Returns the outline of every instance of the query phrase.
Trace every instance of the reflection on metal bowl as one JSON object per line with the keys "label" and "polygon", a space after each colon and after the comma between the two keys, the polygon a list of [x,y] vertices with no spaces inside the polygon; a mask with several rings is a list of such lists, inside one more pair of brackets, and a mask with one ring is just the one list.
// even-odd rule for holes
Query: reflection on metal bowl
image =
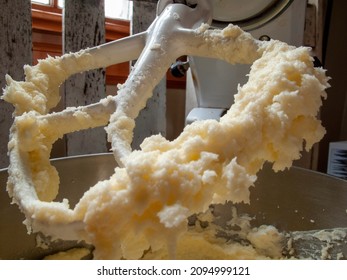
{"label": "reflection on metal bowl", "polygon": [[[255,226],[263,224],[274,225],[280,230],[290,231],[324,229],[339,227],[347,227],[347,182],[343,180],[323,174],[304,169],[294,167],[286,171],[274,173],[269,166],[265,166],[259,174],[255,187],[251,191],[251,205],[245,205],[241,204],[236,206],[239,213],[247,213],[255,217],[253,222]],[[25,227],[22,223],[24,217],[16,205],[12,205],[6,190],[7,170],[0,170],[0,222],[1,226],[0,237],[1,242],[0,251],[0,259],[40,259],[47,255],[63,250],[78,246],[86,246],[72,242],[54,242],[47,248],[37,246],[38,239],[45,242],[45,238],[40,235],[28,235]],[[61,184],[65,188],[60,190],[57,200],[61,201],[64,197],[68,198],[72,207],[76,204],[86,190],[100,180],[107,179],[114,171],[116,164],[112,154],[97,154],[57,159],[52,161],[60,174]],[[215,210],[222,214],[223,218],[227,221],[231,216],[231,204],[218,205]]]}

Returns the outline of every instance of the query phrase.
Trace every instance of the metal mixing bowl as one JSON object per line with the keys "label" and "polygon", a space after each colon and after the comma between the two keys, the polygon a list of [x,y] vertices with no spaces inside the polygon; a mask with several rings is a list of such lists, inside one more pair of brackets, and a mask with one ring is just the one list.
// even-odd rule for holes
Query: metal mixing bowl
{"label": "metal mixing bowl", "polygon": [[[322,229],[338,227],[347,227],[347,181],[312,171],[295,167],[283,172],[274,173],[267,164],[259,174],[255,187],[251,191],[251,205],[237,204],[238,213],[246,212],[255,217],[254,225],[271,224],[282,230],[288,231]],[[7,170],[3,168],[0,172],[0,223],[1,227],[0,234],[1,245],[0,250],[0,259],[39,259],[49,254],[77,246],[75,242],[57,242],[45,249],[37,246],[37,234],[28,235],[25,227],[22,223],[24,217],[16,205],[11,205],[11,201],[6,191]],[[114,171],[116,164],[112,154],[99,154],[64,158],[53,160],[61,179],[61,187],[57,201],[67,196],[72,207],[76,204],[86,190],[100,180],[107,179]],[[220,205],[215,209],[227,220],[231,217],[230,204]]]}

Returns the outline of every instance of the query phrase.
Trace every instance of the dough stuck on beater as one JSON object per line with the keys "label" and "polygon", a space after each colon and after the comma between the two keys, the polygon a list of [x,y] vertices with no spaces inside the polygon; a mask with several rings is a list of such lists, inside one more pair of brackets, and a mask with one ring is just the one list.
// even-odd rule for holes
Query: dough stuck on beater
{"label": "dough stuck on beater", "polygon": [[[300,158],[300,153],[304,148],[308,150],[323,137],[325,131],[317,117],[329,81],[322,68],[314,68],[310,50],[304,47],[295,48],[279,41],[259,42],[236,26],[231,25],[223,30],[209,30],[204,27],[197,29],[194,34],[206,42],[206,57],[211,49],[219,49],[223,59],[228,60],[228,46],[233,49],[230,60],[239,55],[240,62],[251,57],[253,62],[247,83],[239,88],[233,105],[220,120],[197,121],[187,126],[178,138],[170,142],[158,134],[144,140],[140,150],[131,152],[124,162],[124,167],[117,167],[109,180],[99,182],[85,193],[74,209],[70,209],[67,202],[63,204],[48,202],[54,199],[57,192],[58,176],[53,183],[43,179],[53,172],[49,163],[50,145],[67,131],[67,126],[72,126],[74,130],[79,129],[85,117],[92,126],[105,122],[106,115],[73,113],[69,122],[60,122],[40,116],[47,113],[47,107],[25,101],[29,99],[50,100],[50,94],[56,94],[50,81],[62,67],[70,64],[71,55],[40,61],[38,68],[42,67],[44,74],[26,70],[31,73],[26,82],[16,82],[9,78],[3,99],[15,104],[17,116],[11,132],[9,145],[11,162],[8,190],[14,201],[18,203],[26,216],[28,227],[34,231],[43,230],[54,236],[54,229],[64,224],[81,223],[77,237],[95,245],[94,257],[100,259],[140,259],[147,250],[157,251],[164,247],[169,249],[169,255],[174,253],[176,245],[187,232],[187,218],[192,214],[206,211],[211,204],[228,201],[249,203],[249,189],[257,179],[257,173],[265,162],[271,162],[275,171],[289,168],[293,161]],[[81,61],[93,64],[88,54],[81,51],[78,57]],[[41,85],[45,85],[45,95],[40,92]],[[62,234],[57,230],[56,237],[62,238]],[[25,185],[35,185],[35,191]],[[65,234],[67,239],[77,236]],[[25,179],[16,175],[25,173]],[[70,116],[68,108],[63,114]],[[56,96],[51,103],[56,103]],[[51,62],[57,66],[50,67]],[[235,44],[241,48],[235,49]]]}

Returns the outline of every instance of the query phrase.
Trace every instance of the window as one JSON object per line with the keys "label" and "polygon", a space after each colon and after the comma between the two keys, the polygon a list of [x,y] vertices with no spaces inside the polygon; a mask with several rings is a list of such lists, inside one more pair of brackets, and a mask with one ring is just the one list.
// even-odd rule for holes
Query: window
{"label": "window", "polygon": [[49,5],[50,4],[50,0],[32,0],[31,2],[45,5]]}
{"label": "window", "polygon": [[130,20],[132,17],[132,1],[124,0],[116,0],[118,1],[110,0],[105,0],[105,17],[108,18],[119,19],[123,19]]}
{"label": "window", "polygon": [[[117,19],[130,20],[132,15],[132,1],[126,0],[105,0],[105,17],[108,18],[113,19]],[[58,8],[62,9],[64,5],[64,0],[32,0],[31,2],[35,4],[39,4],[43,5],[47,7]]]}

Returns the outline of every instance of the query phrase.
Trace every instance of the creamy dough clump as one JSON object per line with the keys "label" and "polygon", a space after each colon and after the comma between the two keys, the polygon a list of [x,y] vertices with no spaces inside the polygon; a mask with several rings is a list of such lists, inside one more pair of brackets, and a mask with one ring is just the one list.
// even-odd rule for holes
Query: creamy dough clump
{"label": "creamy dough clump", "polygon": [[[7,88],[5,90],[2,98],[8,102],[12,103],[16,109],[15,114],[19,115],[29,111],[35,111],[41,114],[47,113],[50,109],[55,107],[60,100],[59,87],[68,77],[75,73],[83,71],[88,66],[95,64],[92,56],[84,51],[81,51],[76,53],[67,54],[58,59],[50,57],[44,60],[40,60],[38,64],[32,67],[28,65],[24,66],[25,77],[25,81],[21,82],[14,81],[9,75],[6,75]],[[54,79],[50,78],[52,75]]]}
{"label": "creamy dough clump", "polygon": [[[180,239],[187,231],[187,216],[206,211],[210,204],[228,201],[249,203],[249,188],[255,182],[257,173],[266,161],[272,162],[275,171],[290,167],[293,160],[298,159],[303,148],[309,149],[324,136],[325,131],[317,117],[328,84],[324,69],[315,68],[308,49],[303,47],[295,48],[279,41],[261,42],[256,43],[252,38],[236,26],[230,26],[221,32],[210,32],[205,29],[198,30],[196,36],[209,36],[208,48],[221,41],[233,46],[233,42],[237,43],[237,54],[243,61],[255,47],[259,47],[255,56],[259,58],[252,64],[248,82],[239,88],[233,105],[220,121],[212,120],[196,122],[186,127],[179,137],[172,142],[159,135],[152,136],[144,140],[140,150],[131,152],[124,161],[124,167],[118,167],[110,179],[98,183],[86,192],[74,209],[70,209],[67,200],[63,204],[55,203],[28,203],[35,211],[35,217],[26,217],[30,228],[31,219],[49,221],[48,227],[58,224],[56,229],[60,236],[66,236],[58,230],[60,222],[76,223],[81,221],[79,237],[95,245],[94,257],[101,259],[138,259],[148,250],[156,251],[166,247],[169,255],[173,256],[177,244],[185,241]],[[49,201],[53,199],[57,191],[46,182],[47,171],[50,165],[44,155],[37,154],[41,150],[34,145],[42,145],[44,152],[48,153],[51,140],[47,135],[56,134],[56,127],[46,124],[44,120],[33,118],[37,111],[45,111],[45,108],[33,106],[33,111],[25,113],[16,119],[15,128],[9,147],[15,149],[24,149],[30,157],[25,159],[30,166],[37,194],[40,199]],[[15,196],[22,191],[23,178],[11,176],[8,188],[14,199],[28,197],[35,199],[36,194],[28,192],[23,196]],[[6,92],[6,99],[15,104],[19,114],[27,111],[21,96],[10,85]],[[11,170],[13,175],[20,169],[18,156],[23,153],[11,153]],[[76,128],[88,114],[75,113]],[[30,127],[37,127],[36,133],[32,133],[26,138],[28,123]],[[37,221],[33,229],[41,230]],[[61,129],[60,133],[65,130],[62,124]],[[41,183],[46,185],[40,190]]]}
{"label": "creamy dough clump", "polygon": [[[16,81],[6,74],[6,79],[7,85],[1,98],[13,104],[15,108],[14,115],[16,117],[10,132],[10,140],[8,144],[9,150],[18,149],[18,154],[27,153],[26,157],[21,159],[25,161],[31,171],[33,184],[36,189],[36,193],[39,199],[45,201],[51,201],[56,197],[59,187],[59,176],[55,168],[51,166],[49,160],[52,144],[66,133],[66,126],[70,129],[77,130],[81,126],[81,122],[91,121],[87,114],[80,116],[82,113],[76,114],[76,122],[64,123],[57,118],[46,119],[40,117],[48,112],[57,105],[60,100],[59,87],[67,78],[73,74],[84,71],[86,67],[91,67],[96,63],[88,52],[84,50],[79,52],[67,54],[59,58],[48,57],[47,59],[40,60],[38,64],[32,67],[28,65],[24,65],[25,81]],[[10,155],[10,172],[19,168],[23,168],[18,161],[20,160]],[[7,189],[12,197],[13,187],[11,183]],[[32,181],[27,178],[16,178],[21,180]],[[20,184],[20,182],[14,182],[13,185]],[[65,113],[68,114],[68,108]]]}
{"label": "creamy dough clump", "polygon": [[193,213],[205,211],[210,204],[228,201],[249,203],[249,187],[253,185],[257,173],[265,161],[273,162],[273,170],[282,170],[291,166],[293,160],[298,159],[303,148],[303,139],[307,150],[326,133],[316,116],[327,86],[327,80],[322,69],[313,68],[308,49],[290,47],[283,43],[272,41],[267,47],[262,57],[252,65],[248,83],[241,87],[235,98],[235,103],[220,121],[211,120],[194,123],[186,127],[179,137],[171,142],[159,135],[148,138],[143,142],[140,151],[134,151],[127,160],[124,168],[117,168],[109,181],[101,182],[84,195],[76,209],[77,213],[83,212],[88,233],[88,238],[96,247],[96,258],[118,258],[124,255],[128,258],[140,258],[143,252],[151,247],[155,249],[167,244],[168,248],[174,248],[176,240],[186,229],[186,218]]}

